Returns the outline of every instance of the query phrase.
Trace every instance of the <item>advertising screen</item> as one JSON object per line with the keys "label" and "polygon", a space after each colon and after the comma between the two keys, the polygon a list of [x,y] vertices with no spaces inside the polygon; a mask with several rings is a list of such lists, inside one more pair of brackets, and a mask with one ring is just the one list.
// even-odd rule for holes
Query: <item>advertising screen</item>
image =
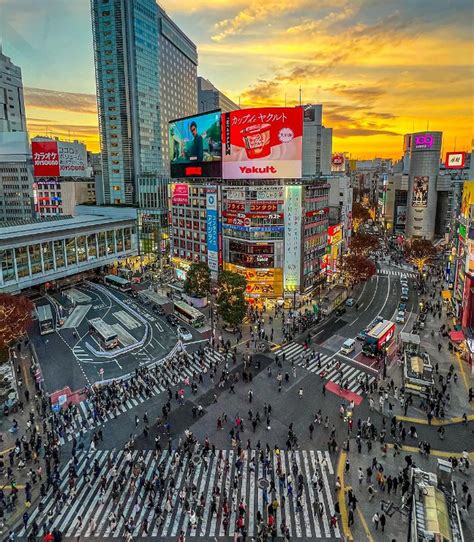
{"label": "advertising screen", "polygon": [[178,204],[182,204],[187,205],[189,204],[189,188],[188,184],[182,183],[178,183],[171,186],[172,194],[172,205]]}
{"label": "advertising screen", "polygon": [[206,211],[207,233],[208,264],[210,270],[214,273],[218,271],[218,226],[217,203],[217,191],[214,189],[208,189],[206,196]]}
{"label": "advertising screen", "polygon": [[427,207],[428,200],[428,196],[429,176],[415,176],[413,183],[413,192],[412,207]]}
{"label": "advertising screen", "polygon": [[35,177],[49,176],[58,177],[82,177],[91,175],[87,163],[86,147],[82,144],[77,142],[51,141],[40,141],[32,140],[32,153]]}
{"label": "advertising screen", "polygon": [[221,177],[221,115],[220,111],[214,111],[170,121],[169,128],[170,173],[172,178],[185,177]]}
{"label": "advertising screen", "polygon": [[407,209],[406,206],[397,206],[396,209],[396,224],[397,226],[401,226],[406,224],[407,213]]}
{"label": "advertising screen", "polygon": [[301,252],[302,209],[302,186],[285,186],[286,201],[285,216],[285,249],[284,272],[284,287],[288,290],[293,290],[299,288],[300,282]]}
{"label": "advertising screen", "polygon": [[222,115],[223,171],[223,179],[282,178],[301,178],[303,119],[303,108],[278,108],[274,107],[238,110]]}
{"label": "advertising screen", "polygon": [[465,160],[466,152],[449,152],[446,154],[445,167],[448,169],[456,169],[463,168],[465,164]]}

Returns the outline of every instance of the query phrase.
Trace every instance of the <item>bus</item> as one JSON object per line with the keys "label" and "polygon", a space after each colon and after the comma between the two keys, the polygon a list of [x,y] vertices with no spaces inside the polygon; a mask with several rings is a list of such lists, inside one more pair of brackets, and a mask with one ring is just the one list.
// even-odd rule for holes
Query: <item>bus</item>
{"label": "bus", "polygon": [[114,329],[100,318],[95,318],[90,320],[89,321],[89,332],[96,338],[97,338],[101,346],[106,349],[111,349],[116,347],[119,343],[117,334]]}
{"label": "bus", "polygon": [[104,284],[122,291],[131,291],[131,284],[129,280],[113,275],[106,275],[104,278]]}
{"label": "bus", "polygon": [[38,316],[38,320],[40,332],[41,335],[54,332],[55,331],[54,326],[54,322],[52,312],[49,304],[47,305],[41,305],[36,307],[36,311]]}
{"label": "bus", "polygon": [[183,301],[178,300],[174,300],[173,303],[174,307],[174,311],[177,317],[178,317],[188,324],[196,328],[203,326],[205,323],[205,315],[195,308],[188,304]]}
{"label": "bus", "polygon": [[366,333],[364,343],[362,350],[365,355],[375,357],[385,352],[390,342],[393,338],[395,333],[396,325],[394,322],[385,319],[378,323],[370,330]]}

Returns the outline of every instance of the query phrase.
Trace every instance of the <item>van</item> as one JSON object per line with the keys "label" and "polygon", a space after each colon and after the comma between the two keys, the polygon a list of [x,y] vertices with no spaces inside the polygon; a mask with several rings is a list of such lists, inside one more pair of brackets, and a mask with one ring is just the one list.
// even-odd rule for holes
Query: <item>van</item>
{"label": "van", "polygon": [[341,347],[341,352],[344,354],[350,354],[353,350],[354,352],[356,341],[353,339],[347,339],[343,344]]}

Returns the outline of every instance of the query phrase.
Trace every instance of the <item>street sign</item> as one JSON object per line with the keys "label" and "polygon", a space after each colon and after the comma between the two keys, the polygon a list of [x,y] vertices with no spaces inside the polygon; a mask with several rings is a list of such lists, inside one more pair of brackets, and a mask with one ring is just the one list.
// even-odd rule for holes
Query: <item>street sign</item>
{"label": "street sign", "polygon": [[58,396],[58,405],[60,406],[66,403],[67,401],[67,395],[65,394],[63,394]]}

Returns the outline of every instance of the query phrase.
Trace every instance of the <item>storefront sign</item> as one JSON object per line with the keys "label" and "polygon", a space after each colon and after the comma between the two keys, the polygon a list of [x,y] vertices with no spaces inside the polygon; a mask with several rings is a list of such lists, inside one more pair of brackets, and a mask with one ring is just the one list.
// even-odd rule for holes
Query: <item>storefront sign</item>
{"label": "storefront sign", "polygon": [[285,186],[285,199],[286,203],[285,210],[285,253],[284,276],[284,286],[286,290],[291,290],[298,289],[300,285],[301,251],[302,210],[302,186]]}
{"label": "storefront sign", "polygon": [[217,203],[217,191],[214,189],[208,189],[206,196],[206,207],[207,229],[207,238],[208,260],[209,269],[214,272],[218,272],[218,226]]}

